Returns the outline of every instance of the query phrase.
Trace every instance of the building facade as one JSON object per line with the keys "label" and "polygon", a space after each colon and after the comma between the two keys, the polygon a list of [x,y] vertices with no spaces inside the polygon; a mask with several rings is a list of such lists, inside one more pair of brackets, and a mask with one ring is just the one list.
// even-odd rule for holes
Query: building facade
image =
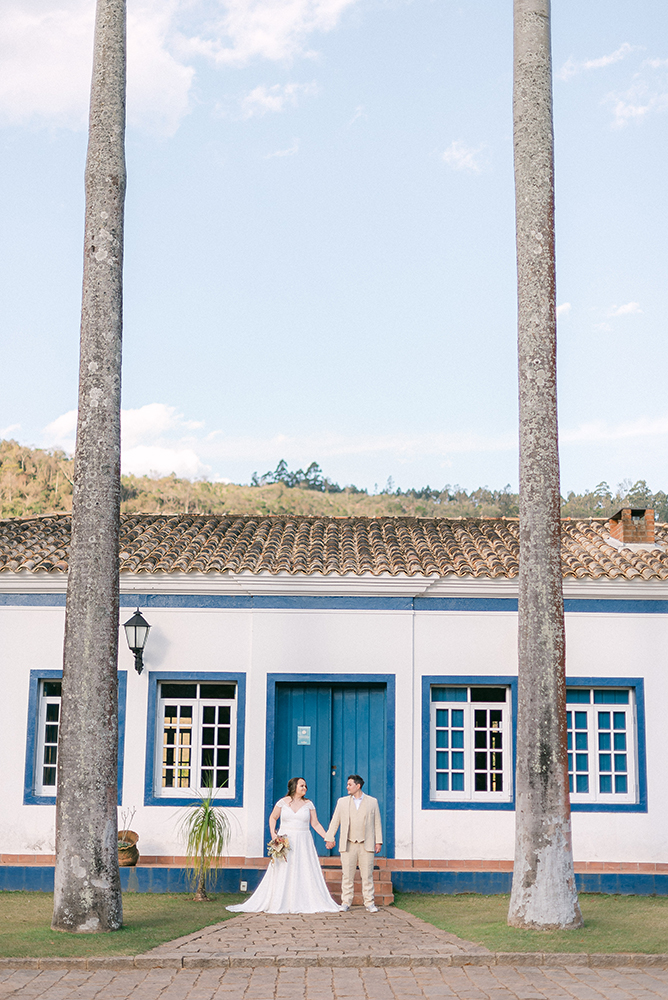
{"label": "building facade", "polygon": [[[395,869],[511,870],[514,850],[514,764],[517,703],[517,520],[508,519],[441,519],[135,515],[123,518],[121,553],[121,623],[139,608],[151,627],[140,675],[122,634],[119,645],[119,807],[133,810],[141,856],[155,862],[184,854],[177,832],[181,810],[205,785],[213,784],[232,822],[231,856],[247,863],[264,855],[268,814],[292,775],[304,775],[324,826],[350,772],[362,773],[381,806],[385,835],[383,855]],[[665,710],[668,698],[668,526],[654,525],[652,511],[629,511],[612,520],[564,521],[563,540],[571,794],[575,861],[584,869],[668,873],[668,786],[664,774]],[[3,675],[0,852],[5,863],[45,862],[53,853],[69,516],[6,520],[0,524],[0,645]]]}

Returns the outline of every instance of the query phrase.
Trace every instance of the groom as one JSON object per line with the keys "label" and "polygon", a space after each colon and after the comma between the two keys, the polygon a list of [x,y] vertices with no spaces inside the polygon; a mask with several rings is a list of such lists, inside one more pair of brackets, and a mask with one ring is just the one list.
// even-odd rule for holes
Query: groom
{"label": "groom", "polygon": [[362,882],[363,899],[367,910],[372,913],[379,912],[374,902],[374,889],[373,876],[374,854],[382,849],[382,831],[379,807],[376,799],[363,793],[364,778],[354,773],[347,778],[348,795],[339,799],[325,837],[327,849],[334,849],[334,835],[340,826],[339,848],[342,866],[342,910],[350,910],[353,898],[355,869],[359,866]]}

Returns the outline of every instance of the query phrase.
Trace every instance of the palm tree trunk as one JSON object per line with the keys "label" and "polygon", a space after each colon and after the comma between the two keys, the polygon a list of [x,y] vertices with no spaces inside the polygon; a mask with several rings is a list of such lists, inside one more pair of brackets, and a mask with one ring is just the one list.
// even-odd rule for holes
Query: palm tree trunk
{"label": "palm tree trunk", "polygon": [[568,776],[565,689],[565,649],[560,544],[560,493],[557,425],[553,135],[550,24],[550,0],[514,0],[514,131],[518,284],[518,338],[520,422],[520,561],[519,584],[519,693],[517,747],[515,864],[508,922],[513,926],[539,928],[582,926],[573,873]]}
{"label": "palm tree trunk", "polygon": [[56,821],[56,860],[53,929],[79,932],[118,930],[123,921],[117,849],[117,662],[119,618],[120,418],[123,232],[125,185],[125,0],[98,0],[97,5],[88,151],[85,177],[86,203],[77,439],[65,634]]}

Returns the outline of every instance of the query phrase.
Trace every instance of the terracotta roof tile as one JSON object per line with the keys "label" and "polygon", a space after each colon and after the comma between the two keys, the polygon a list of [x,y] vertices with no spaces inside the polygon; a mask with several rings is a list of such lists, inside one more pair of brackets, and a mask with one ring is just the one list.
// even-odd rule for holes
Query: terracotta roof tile
{"label": "terracotta roof tile", "polygon": [[[494,578],[516,578],[519,567],[519,528],[517,519],[494,518],[464,519],[321,517],[282,515],[134,515],[124,515],[121,520],[120,569],[130,573],[190,573],[255,572],[334,575],[349,574],[429,575]],[[564,578],[668,580],[668,525],[656,524],[656,535],[660,548],[631,550],[610,545],[606,519],[562,521],[562,562]],[[66,573],[71,521],[69,514],[0,520],[0,572]]]}

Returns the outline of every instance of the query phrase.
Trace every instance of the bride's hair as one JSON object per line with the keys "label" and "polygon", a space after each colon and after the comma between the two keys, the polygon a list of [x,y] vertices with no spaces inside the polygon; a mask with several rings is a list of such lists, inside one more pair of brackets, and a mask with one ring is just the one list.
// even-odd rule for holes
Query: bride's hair
{"label": "bride's hair", "polygon": [[288,792],[288,797],[294,799],[296,792],[297,786],[300,780],[302,780],[306,783],[305,779],[301,777],[294,777],[289,779],[287,788]]}

